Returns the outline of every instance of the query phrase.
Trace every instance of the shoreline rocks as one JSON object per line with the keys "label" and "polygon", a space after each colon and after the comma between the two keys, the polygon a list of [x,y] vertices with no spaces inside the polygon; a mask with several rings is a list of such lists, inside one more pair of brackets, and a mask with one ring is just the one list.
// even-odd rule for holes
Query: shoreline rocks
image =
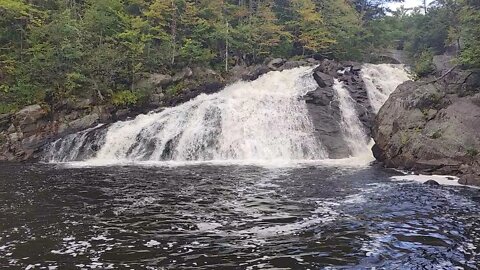
{"label": "shoreline rocks", "polygon": [[410,170],[420,173],[431,174],[455,175],[460,177],[460,184],[480,185],[480,71],[467,71],[455,70],[440,79],[427,78],[416,82],[408,81],[399,86],[389,98],[376,117],[373,129],[373,136],[375,144],[372,150],[376,158],[388,167]]}

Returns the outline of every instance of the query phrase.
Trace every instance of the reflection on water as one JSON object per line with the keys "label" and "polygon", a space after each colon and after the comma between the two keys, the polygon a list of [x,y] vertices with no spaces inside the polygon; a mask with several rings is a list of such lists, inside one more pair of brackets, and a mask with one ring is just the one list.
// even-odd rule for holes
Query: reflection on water
{"label": "reflection on water", "polygon": [[230,165],[226,166],[204,165],[173,167],[120,166],[88,168],[74,168],[35,164],[0,164],[0,266],[13,269],[83,269],[254,269],[269,268],[314,269],[366,269],[478,269],[480,240],[479,190],[462,187],[432,187],[420,184],[392,181],[388,178],[394,174],[375,167],[350,169],[334,166],[305,165],[301,168],[266,168]]}

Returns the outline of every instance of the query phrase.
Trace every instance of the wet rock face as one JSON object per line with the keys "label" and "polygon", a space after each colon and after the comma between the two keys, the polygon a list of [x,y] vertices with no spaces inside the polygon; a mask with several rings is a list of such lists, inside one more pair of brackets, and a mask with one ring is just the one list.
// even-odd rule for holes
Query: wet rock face
{"label": "wet rock face", "polygon": [[410,81],[400,85],[390,97],[377,115],[373,129],[373,137],[376,143],[373,149],[375,157],[388,166],[418,171],[424,173],[452,174],[461,176],[460,183],[480,185],[480,82],[477,82],[478,73],[465,71],[454,71],[442,79],[434,82],[430,79],[414,82]]}
{"label": "wet rock face", "polygon": [[330,86],[328,87],[318,88],[314,91],[307,93],[304,99],[305,99],[310,116],[315,128],[315,137],[326,149],[329,155],[329,158],[339,158],[348,157],[350,152],[342,136],[342,130],[340,125],[341,121],[341,112],[339,108],[339,103],[336,98],[334,89]]}
{"label": "wet rock face", "polygon": [[31,105],[10,116],[3,118],[2,127],[0,130],[0,160],[22,160],[35,159],[37,154],[43,145],[56,137],[79,131],[90,127],[97,124],[103,120],[110,119],[111,115],[106,110],[102,110],[101,106],[91,109],[83,108],[79,108],[75,110],[71,108],[53,115],[39,105]]}
{"label": "wet rock face", "polygon": [[315,128],[315,135],[317,139],[326,149],[330,158],[344,158],[349,156],[350,152],[344,140],[341,125],[341,117],[342,117],[336,92],[333,88],[334,80],[336,79],[342,82],[355,102],[355,108],[367,134],[370,135],[370,131],[373,124],[373,119],[374,115],[364,83],[360,76],[361,65],[359,63],[349,62],[342,63],[329,60],[322,60],[314,71],[313,76],[318,85],[317,89],[308,93],[304,96],[310,116]]}

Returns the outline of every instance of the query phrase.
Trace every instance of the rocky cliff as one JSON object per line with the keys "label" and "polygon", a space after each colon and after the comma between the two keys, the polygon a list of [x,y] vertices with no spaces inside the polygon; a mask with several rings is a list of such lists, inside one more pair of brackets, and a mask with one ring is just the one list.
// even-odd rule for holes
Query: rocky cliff
{"label": "rocky cliff", "polygon": [[460,183],[467,184],[480,185],[480,71],[470,71],[454,70],[437,79],[429,78],[417,81],[408,81],[399,86],[389,98],[376,116],[373,131],[373,137],[376,143],[373,149],[375,157],[389,167],[411,170],[421,173],[436,174],[451,174],[460,176]]}

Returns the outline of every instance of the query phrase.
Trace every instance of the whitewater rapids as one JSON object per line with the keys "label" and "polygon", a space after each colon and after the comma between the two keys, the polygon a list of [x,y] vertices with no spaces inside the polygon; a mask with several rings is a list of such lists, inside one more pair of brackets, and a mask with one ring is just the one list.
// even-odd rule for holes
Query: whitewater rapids
{"label": "whitewater rapids", "polygon": [[[116,122],[107,127],[97,127],[66,136],[52,143],[46,151],[45,160],[52,163],[65,162],[82,162],[92,165],[98,165],[141,162],[145,164],[159,162],[173,164],[179,164],[216,161],[228,164],[282,164],[304,162],[321,161],[326,164],[345,162],[341,160],[329,161],[327,152],[322,142],[317,140],[314,135],[314,126],[309,116],[307,106],[302,97],[307,93],[319,87],[312,76],[314,67],[300,67],[289,70],[270,72],[251,82],[240,81],[230,85],[218,93],[207,95],[203,94],[181,105],[139,116],[132,120]],[[339,103],[342,116],[341,123],[344,140],[356,162],[344,161],[348,164],[365,164],[374,159],[369,149],[370,142],[359,120],[355,107],[355,102],[347,89],[339,81],[335,81],[334,89]],[[403,66],[394,65],[365,65],[361,73],[366,85],[368,95],[374,109],[383,104],[395,87],[409,78]],[[391,82],[383,82],[379,77],[389,73]]]}

